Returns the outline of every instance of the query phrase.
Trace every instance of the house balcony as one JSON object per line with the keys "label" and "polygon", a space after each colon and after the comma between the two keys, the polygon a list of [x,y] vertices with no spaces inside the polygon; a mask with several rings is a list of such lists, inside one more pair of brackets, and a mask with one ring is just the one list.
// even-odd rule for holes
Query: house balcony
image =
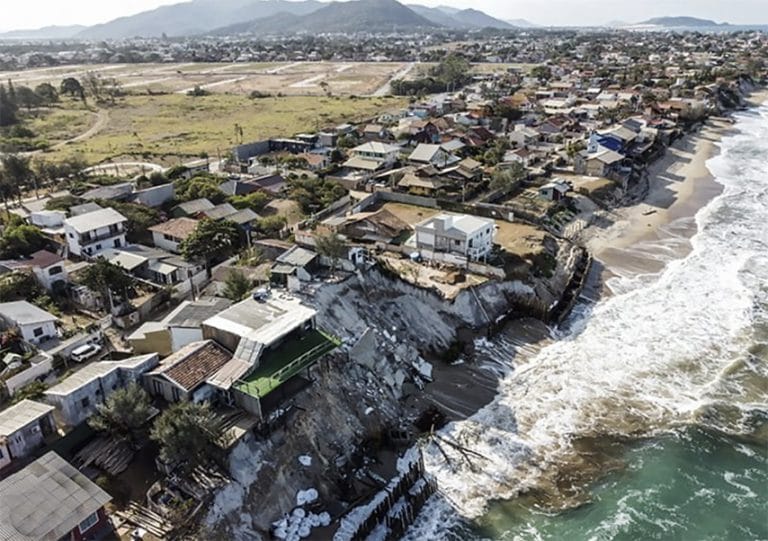
{"label": "house balcony", "polygon": [[88,245],[97,242],[109,239],[125,234],[126,230],[122,227],[118,227],[116,228],[112,228],[107,232],[101,234],[95,235],[81,235],[78,243],[82,246]]}
{"label": "house balcony", "polygon": [[276,349],[269,351],[264,354],[258,367],[246,377],[237,382],[234,386],[237,390],[258,399],[263,398],[293,377],[308,368],[325,355],[340,345],[339,340],[317,329],[313,329],[299,337],[290,339]]}

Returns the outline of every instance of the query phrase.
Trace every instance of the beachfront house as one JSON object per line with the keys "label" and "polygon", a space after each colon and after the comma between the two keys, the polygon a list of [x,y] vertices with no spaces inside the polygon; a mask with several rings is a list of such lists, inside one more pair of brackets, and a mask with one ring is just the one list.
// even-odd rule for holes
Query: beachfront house
{"label": "beachfront house", "polygon": [[494,220],[468,215],[458,215],[440,214],[416,225],[416,245],[418,249],[427,252],[441,252],[455,254],[465,257],[469,260],[475,261],[484,259],[491,253],[495,231]]}
{"label": "beachfront house", "polygon": [[308,383],[310,368],[323,356],[339,345],[337,340],[317,329],[315,321],[316,311],[302,304],[300,300],[285,293],[274,295],[261,295],[240,302],[204,322],[203,327],[203,337],[215,340],[234,352],[232,359],[207,381],[216,387],[225,401],[236,404],[260,418],[268,414],[301,389]]}
{"label": "beachfront house", "polygon": [[232,359],[232,354],[220,345],[211,340],[204,340],[188,344],[162,361],[158,367],[145,375],[145,384],[150,393],[154,396],[162,398],[169,403],[184,402],[192,401],[198,403],[210,400],[216,391],[214,387],[208,383],[208,379],[215,374]]}

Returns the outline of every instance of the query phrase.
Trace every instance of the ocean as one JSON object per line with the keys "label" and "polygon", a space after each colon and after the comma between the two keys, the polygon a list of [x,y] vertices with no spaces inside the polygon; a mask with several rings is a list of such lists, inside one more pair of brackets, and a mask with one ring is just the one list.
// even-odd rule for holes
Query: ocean
{"label": "ocean", "polygon": [[657,253],[666,263],[662,271],[651,274],[620,273],[606,283],[612,294],[594,304],[583,303],[560,336],[524,361],[496,357],[495,363],[508,366],[495,400],[468,420],[446,426],[437,442],[425,447],[426,468],[437,478],[440,492],[429,501],[405,539],[578,540],[768,540],[768,206],[768,105],[738,114],[733,132],[722,138],[719,155],[706,164],[724,191],[695,214],[696,231],[684,255],[677,249],[683,241],[673,233],[682,224],[669,224],[668,238],[657,243]]}

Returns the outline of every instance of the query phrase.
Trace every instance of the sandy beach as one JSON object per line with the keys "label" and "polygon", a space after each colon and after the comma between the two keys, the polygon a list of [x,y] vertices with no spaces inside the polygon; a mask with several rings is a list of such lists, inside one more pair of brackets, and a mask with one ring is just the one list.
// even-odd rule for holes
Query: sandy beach
{"label": "sandy beach", "polygon": [[[668,148],[664,156],[649,167],[648,191],[643,200],[634,205],[602,213],[596,223],[583,232],[582,240],[593,255],[605,268],[604,280],[616,275],[651,273],[660,271],[669,260],[684,256],[690,249],[689,239],[696,233],[695,214],[722,191],[722,187],[715,182],[706,165],[707,161],[719,152],[718,142],[734,126],[722,119],[710,119],[699,131],[687,135]],[[752,94],[750,101],[755,105],[768,100],[768,89]],[[664,243],[664,250],[658,250],[660,243]]]}

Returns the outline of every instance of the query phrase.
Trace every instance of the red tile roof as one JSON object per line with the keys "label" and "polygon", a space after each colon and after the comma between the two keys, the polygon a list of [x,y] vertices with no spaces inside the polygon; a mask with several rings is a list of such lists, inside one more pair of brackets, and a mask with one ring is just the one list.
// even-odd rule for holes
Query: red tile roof
{"label": "red tile roof", "polygon": [[232,354],[212,340],[206,340],[189,344],[163,360],[160,366],[151,373],[154,374],[161,374],[177,384],[188,392],[192,391],[214,374],[232,358]]}

